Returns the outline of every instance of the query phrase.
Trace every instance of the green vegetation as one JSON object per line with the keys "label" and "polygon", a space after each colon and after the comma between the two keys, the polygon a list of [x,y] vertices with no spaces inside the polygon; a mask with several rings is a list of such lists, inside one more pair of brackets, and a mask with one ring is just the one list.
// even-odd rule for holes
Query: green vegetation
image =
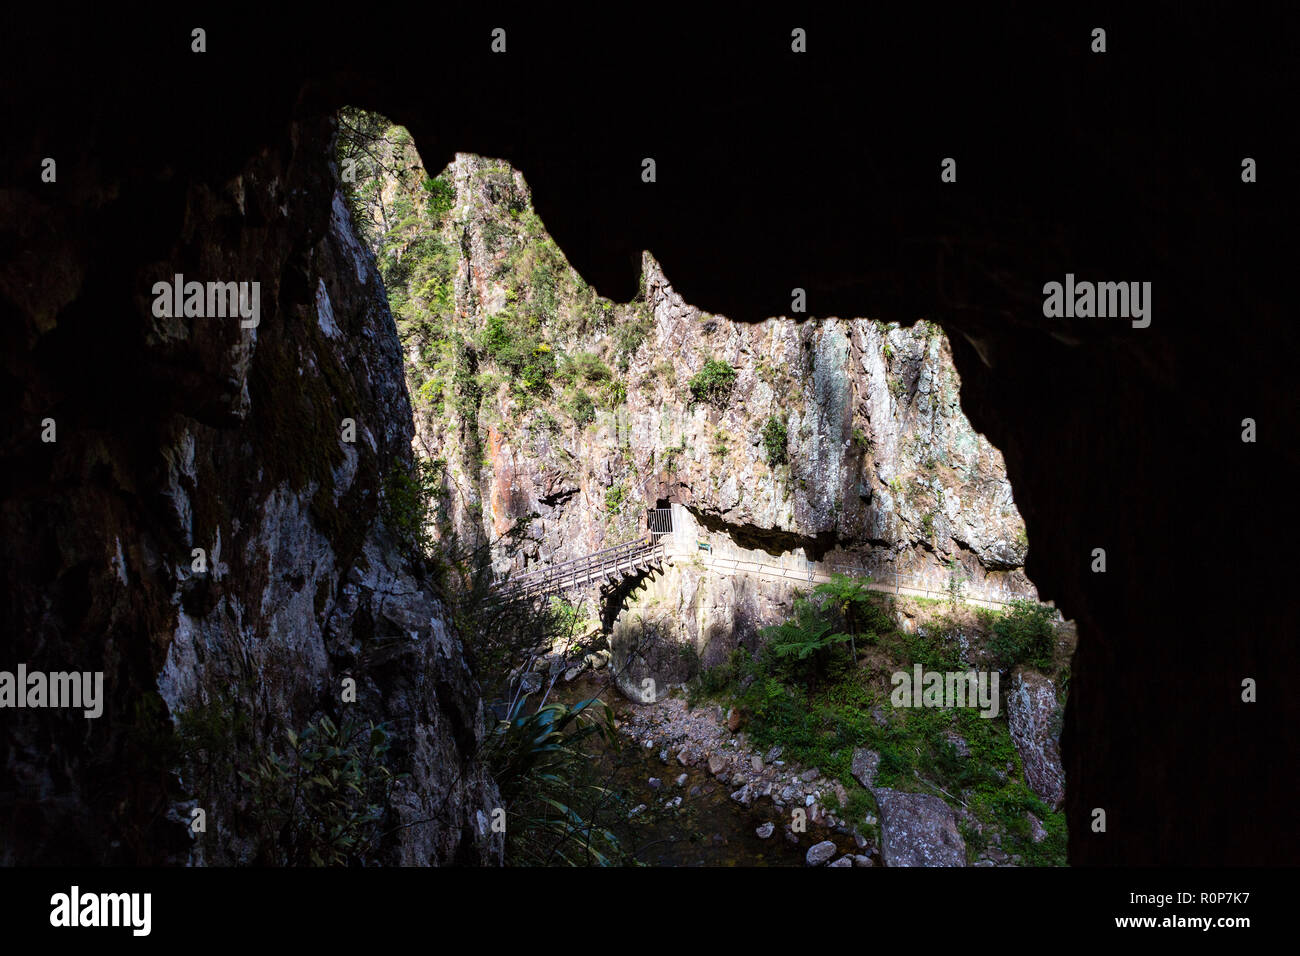
{"label": "green vegetation", "polygon": [[455,201],[455,189],[454,185],[445,173],[435,178],[425,177],[420,184],[428,194],[426,205],[426,211],[431,225],[436,226],[440,225],[445,215],[453,208]]}
{"label": "green vegetation", "polygon": [[576,424],[582,425],[595,421],[595,404],[588,393],[579,388],[575,388],[568,392],[562,404],[562,408]]}
{"label": "green vegetation", "polygon": [[713,455],[718,458],[725,458],[728,446],[727,434],[720,426],[715,432],[713,445],[711,449]]}
{"label": "green vegetation", "polygon": [[850,634],[834,633],[834,624],[823,615],[820,608],[811,600],[800,597],[794,601],[793,616],[782,624],[765,628],[762,633],[773,659],[773,670],[784,677],[805,683],[810,697],[819,681],[829,674],[834,664],[841,664],[832,653],[836,648],[850,640]]}
{"label": "green vegetation", "polygon": [[867,586],[871,582],[871,577],[853,577],[840,573],[833,573],[830,581],[817,586],[812,594],[823,601],[823,606],[836,612],[848,632],[853,659],[857,659],[856,641],[860,633],[868,634],[873,640],[877,631],[889,623],[883,620]]}
{"label": "green vegetation", "polygon": [[[593,420],[596,405],[613,408],[626,400],[627,388],[598,356],[584,351],[569,357],[559,343],[602,330],[611,331],[613,358],[623,372],[649,332],[650,318],[640,306],[623,313],[599,296],[572,270],[529,204],[527,192],[505,166],[481,167],[459,194],[449,171],[432,177],[423,170],[408,133],[377,114],[347,108],[339,113],[340,132],[336,160],[354,164],[355,181],[342,184],[356,227],[372,247],[407,360],[408,384],[416,411],[432,423],[442,420],[451,401],[467,431],[463,437],[464,463],[479,460],[478,411],[501,387],[514,400],[506,415],[526,415],[552,399],[557,386],[564,397],[556,404],[582,425]],[[479,329],[469,329],[466,317],[483,314],[473,283],[461,292],[467,301],[456,303],[456,277],[467,272],[463,258],[476,248],[474,231],[495,264],[492,277],[504,286],[505,307],[487,315]]]}
{"label": "green vegetation", "polygon": [[961,600],[962,594],[967,578],[964,570],[955,558],[948,562],[949,577],[946,588],[948,595],[948,604],[954,608]]}
{"label": "green vegetation", "polygon": [[512,387],[518,395],[537,394],[549,394],[549,383],[556,370],[555,354],[543,338],[535,318],[522,317],[508,311],[487,317],[482,338],[482,347],[490,358],[510,374]]}
{"label": "green vegetation", "polygon": [[247,841],[257,865],[276,866],[372,865],[378,863],[386,808],[393,786],[405,776],[390,768],[391,731],[388,725],[345,720],[340,724],[323,714],[297,732],[264,710],[250,676],[231,688],[211,688],[204,702],[180,713],[174,738],[154,737],[148,745],[151,756],[180,771],[195,792],[226,796],[234,805],[221,808],[224,824]]}
{"label": "green vegetation", "polygon": [[695,402],[708,403],[720,408],[725,407],[738,373],[730,363],[709,358],[700,371],[688,381],[688,388]]}
{"label": "green vegetation", "polygon": [[[926,670],[969,670],[982,645],[996,646],[999,624],[1006,635],[1037,634],[1052,610],[1035,611],[1031,603],[1006,615],[980,613],[973,633],[968,611],[960,623],[948,614],[943,601],[921,602],[934,613],[911,634],[896,627],[890,596],[867,590],[866,581],[839,577],[795,601],[790,620],[766,633],[767,641],[753,657],[741,649],[724,664],[701,672],[688,686],[688,703],[710,699],[740,708],[748,716],[747,731],[756,750],[781,745],[784,759],[801,766],[815,766],[840,781],[849,794],[842,814],[866,833],[862,818],[875,809],[874,799],[849,773],[854,749],[862,746],[882,755],[876,779],[879,786],[938,795],[953,807],[964,804],[986,829],[985,837],[963,825],[971,860],[984,848],[990,826],[1001,833],[1001,849],[1021,856],[1024,865],[1065,865],[1065,815],[1052,811],[1025,786],[1003,706],[996,718],[983,718],[975,708],[894,708],[889,675],[920,663]],[[871,666],[854,667],[845,641],[853,632],[860,647],[867,647]],[[1026,813],[1034,813],[1048,833],[1042,843],[1033,843]],[[963,757],[958,742],[970,753]]]}
{"label": "green vegetation", "polygon": [[616,516],[620,513],[620,509],[625,497],[625,489],[620,485],[614,485],[606,490],[605,497],[605,507],[607,512],[612,516]]}
{"label": "green vegetation", "polygon": [[[557,674],[543,679],[541,691],[526,692],[518,676],[529,670],[541,648],[566,650],[580,658],[594,648],[583,643],[591,628],[586,608],[555,597],[547,600],[517,595],[504,595],[497,589],[488,546],[455,552],[444,542],[441,547],[445,567],[438,593],[449,608],[456,633],[462,637],[469,666],[483,684],[484,699],[508,703],[507,718],[495,722],[480,755],[498,783],[506,816],[505,861],[509,865],[604,865],[630,862],[606,824],[627,818],[624,800],[605,786],[596,766],[600,754],[617,746],[610,715],[599,702],[587,701],[570,707],[547,700]],[[536,514],[521,519],[507,534],[507,546],[522,539]]]}
{"label": "green vegetation", "polygon": [[662,467],[666,472],[671,473],[676,470],[678,458],[686,452],[686,447],[685,436],[680,436],[677,444],[664,449],[662,453]]}
{"label": "green vegetation", "polygon": [[601,819],[612,820],[625,803],[597,779],[589,752],[595,743],[614,748],[619,744],[611,709],[598,700],[584,700],[570,707],[560,703],[548,703],[527,714],[524,696],[492,733],[485,755],[507,811],[506,860],[508,865],[554,866],[609,865],[629,863],[616,836]]}
{"label": "green vegetation", "polygon": [[240,771],[240,778],[250,787],[264,850],[273,848],[271,865],[346,865],[370,860],[379,843],[380,827],[392,787],[398,779],[386,764],[391,735],[386,724],[364,724],[348,721],[337,727],[326,715],[299,732],[285,731],[287,746],[279,753],[271,749],[263,753],[250,771]]}
{"label": "green vegetation", "polygon": [[1051,668],[1056,642],[1055,610],[1049,606],[1022,599],[1013,602],[1010,610],[1001,614],[986,614],[986,620],[991,621],[993,635],[989,642],[989,651],[1004,669],[1009,669],[1021,663],[1046,671]]}
{"label": "green vegetation", "polygon": [[387,522],[410,557],[426,557],[432,553],[434,543],[431,529],[438,511],[441,491],[442,462],[419,459],[409,469],[401,465],[395,465],[386,477],[383,486],[382,509]]}
{"label": "green vegetation", "polygon": [[650,316],[637,313],[634,319],[619,326],[614,333],[616,363],[620,372],[626,373],[629,369],[631,360],[648,336],[650,325]]}
{"label": "green vegetation", "polygon": [[783,420],[775,416],[771,416],[766,420],[761,433],[761,437],[766,453],[767,462],[770,467],[787,464],[788,460],[787,450],[788,442],[788,433],[786,424]]}

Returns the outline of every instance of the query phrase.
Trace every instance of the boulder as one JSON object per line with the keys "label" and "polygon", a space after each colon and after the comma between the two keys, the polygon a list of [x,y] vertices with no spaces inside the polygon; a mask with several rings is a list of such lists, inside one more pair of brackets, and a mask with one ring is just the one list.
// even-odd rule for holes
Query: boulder
{"label": "boulder", "polygon": [[1021,759],[1026,782],[1036,794],[1054,809],[1059,809],[1064,799],[1064,775],[1059,748],[1060,719],[1054,686],[1048,678],[1033,671],[1016,668],[1007,697],[1007,719],[1011,735]]}
{"label": "boulder", "polygon": [[952,810],[944,801],[933,795],[909,793],[879,787],[874,792],[880,807],[881,854],[884,865],[892,867],[915,866],[966,866],[966,849]]}
{"label": "boulder", "polygon": [[731,799],[747,807],[753,803],[754,797],[753,787],[747,783],[745,785],[730,795]]}
{"label": "boulder", "polygon": [[832,841],[824,841],[814,845],[807,851],[805,859],[808,866],[820,866],[828,862],[837,852],[836,844]]}

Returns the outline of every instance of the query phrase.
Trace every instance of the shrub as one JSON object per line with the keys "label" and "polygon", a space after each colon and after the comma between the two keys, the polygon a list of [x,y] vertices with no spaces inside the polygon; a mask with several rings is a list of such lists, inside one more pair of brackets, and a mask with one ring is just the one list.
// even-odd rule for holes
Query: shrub
{"label": "shrub", "polygon": [[564,403],[564,408],[576,424],[583,425],[595,420],[595,406],[591,396],[581,389],[575,389]]}
{"label": "shrub", "polygon": [[748,659],[748,653],[742,648],[737,648],[731,652],[727,661],[708,668],[698,669],[695,675],[687,682],[687,701],[689,706],[693,707],[701,701],[718,696],[732,686]]}
{"label": "shrub", "polygon": [[527,332],[515,317],[507,313],[488,316],[482,336],[482,344],[489,357],[513,376],[512,384],[518,391],[536,393],[545,391],[555,370],[555,356],[549,345]]}
{"label": "shrub", "polygon": [[570,707],[560,703],[548,703],[529,715],[523,712],[526,696],[519,700],[506,719],[499,722],[486,744],[485,757],[512,822],[506,831],[506,862],[510,865],[606,865],[628,863],[617,837],[599,820],[627,814],[622,801],[595,776],[592,745],[619,746],[611,709],[598,700],[584,700]]}
{"label": "shrub", "polygon": [[251,771],[240,771],[240,778],[250,786],[261,832],[263,861],[275,865],[344,865],[371,860],[381,838],[380,824],[396,777],[386,764],[391,738],[386,724],[360,724],[348,721],[337,727],[326,715],[299,734],[289,731],[284,734],[289,745],[282,756],[271,750],[261,755]]}
{"label": "shrub", "polygon": [[620,509],[625,497],[625,489],[620,485],[615,485],[607,489],[605,496],[605,506],[607,511],[611,516],[615,516],[620,513]]}
{"label": "shrub", "polygon": [[779,418],[771,415],[767,420],[763,427],[761,435],[769,466],[773,467],[788,463],[787,447],[788,443],[788,433],[786,424]]}
{"label": "shrub", "polygon": [[612,371],[595,353],[583,352],[576,355],[575,364],[578,373],[584,381],[594,384],[611,381],[613,377]]}
{"label": "shrub", "polygon": [[1022,599],[1014,601],[1010,610],[997,617],[993,624],[993,635],[989,642],[989,649],[999,663],[1008,669],[1022,663],[1041,668],[1050,668],[1055,645],[1055,609],[1031,600]]}
{"label": "shrub", "polygon": [[805,598],[797,598],[794,603],[792,618],[779,625],[764,628],[761,633],[769,643],[766,649],[777,659],[787,664],[785,674],[791,678],[805,682],[810,694],[819,680],[828,675],[832,661],[832,650],[838,645],[850,642],[853,638],[847,633],[834,633],[834,622],[813,602]]}
{"label": "shrub", "polygon": [[870,642],[875,642],[878,631],[889,626],[887,617],[882,622],[882,615],[878,606],[873,600],[868,586],[872,580],[870,576],[854,577],[840,573],[833,573],[830,581],[818,585],[814,590],[814,597],[822,602],[822,610],[838,616],[837,623],[842,623],[850,637],[850,646],[856,662],[856,638],[861,634]]}
{"label": "shrub", "polygon": [[455,187],[443,174],[436,178],[427,177],[420,183],[427,194],[426,207],[427,213],[434,227],[440,222],[444,215],[452,209],[455,198]]}
{"label": "shrub", "polygon": [[631,320],[619,326],[614,335],[616,364],[621,372],[627,372],[632,358],[647,338],[649,329],[649,321],[638,315]]}
{"label": "shrub", "polygon": [[738,373],[729,362],[708,359],[700,372],[688,380],[688,388],[695,402],[706,402],[720,408],[725,406]]}

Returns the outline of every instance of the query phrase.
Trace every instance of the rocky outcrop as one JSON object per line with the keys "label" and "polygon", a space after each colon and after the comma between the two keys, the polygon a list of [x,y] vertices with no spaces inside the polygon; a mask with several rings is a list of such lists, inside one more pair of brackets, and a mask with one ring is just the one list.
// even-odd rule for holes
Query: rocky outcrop
{"label": "rocky outcrop", "polygon": [[[140,198],[105,169],[84,168],[79,190],[30,203],[25,215],[86,238],[66,254],[62,284],[43,283],[38,302],[23,292],[21,274],[5,269],[0,284],[32,374],[22,382],[21,413],[4,442],[3,563],[9,655],[35,669],[104,671],[107,702],[98,721],[63,711],[8,712],[3,723],[3,831],[0,863],[241,863],[277,860],[275,845],[256,825],[259,811],[235,773],[212,769],[222,759],[242,769],[286,748],[284,734],[320,719],[385,722],[394,733],[387,763],[398,778],[381,809],[386,837],[370,859],[395,863],[485,863],[500,859],[500,844],[481,823],[500,800],[476,755],[485,734],[476,685],[433,579],[405,559],[381,508],[383,478],[410,461],[412,425],[399,345],[372,257],[355,235],[330,163],[331,121],[297,123],[234,170],[167,179],[150,196],[148,228],[139,228]],[[259,282],[260,314],[250,328],[234,317],[158,314],[152,286],[179,273],[188,280]],[[176,732],[186,714],[206,721],[202,768]],[[204,809],[208,828],[196,840],[187,825],[194,807]],[[41,421],[57,423],[57,442],[41,442]],[[46,353],[71,358],[45,364]]]}
{"label": "rocky outcrop", "polygon": [[966,866],[966,849],[952,809],[940,798],[932,795],[901,792],[885,788],[879,788],[873,791],[880,808],[881,856],[885,866]]}
{"label": "rocky outcrop", "polygon": [[1033,671],[1017,668],[1013,675],[1007,698],[1007,717],[1009,728],[1023,766],[1026,782],[1052,809],[1059,809],[1064,799],[1064,776],[1059,747],[1062,717],[1055,689],[1050,679]]}

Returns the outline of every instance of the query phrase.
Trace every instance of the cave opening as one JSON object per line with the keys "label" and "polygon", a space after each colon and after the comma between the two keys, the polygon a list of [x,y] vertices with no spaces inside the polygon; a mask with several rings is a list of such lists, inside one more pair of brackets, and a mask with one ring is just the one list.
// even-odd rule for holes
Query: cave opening
{"label": "cave opening", "polygon": [[[951,345],[938,324],[776,317],[755,324],[705,312],[684,301],[652,254],[644,254],[639,296],[622,304],[605,298],[572,267],[538,215],[526,177],[504,160],[460,153],[442,171],[425,170],[410,132],[377,114],[347,108],[340,113],[337,158],[353,223],[375,256],[402,348],[415,428],[414,454],[439,473],[429,513],[432,548],[463,540],[490,552],[496,579],[603,623],[592,643],[553,648],[568,683],[585,673],[641,705],[677,693],[743,701],[742,670],[767,668],[792,700],[804,692],[803,681],[763,652],[820,615],[826,628],[853,629],[851,662],[827,643],[808,653],[820,662],[807,687],[818,731],[837,735],[830,751],[804,749],[772,715],[750,713],[754,733],[835,774],[838,785],[875,807],[878,787],[908,795],[945,793],[952,831],[963,833],[962,863],[1065,862],[1059,739],[1075,629],[1043,603],[1023,569],[1029,542],[1000,452],[963,416]],[[860,677],[867,662],[901,671],[927,663],[992,671],[1036,704],[987,723],[970,724],[955,710],[946,711],[942,728],[892,705],[886,682]],[[886,758],[880,780],[852,774],[853,753],[886,746],[889,734],[908,736],[917,758]],[[625,549],[654,530],[655,511],[686,501],[673,535],[651,534],[663,557],[620,565]],[[845,726],[872,710],[887,717],[855,732]],[[595,670],[597,647],[610,652],[608,671]],[[835,694],[855,699],[851,708],[829,703]],[[494,687],[504,675],[479,674]]]}

